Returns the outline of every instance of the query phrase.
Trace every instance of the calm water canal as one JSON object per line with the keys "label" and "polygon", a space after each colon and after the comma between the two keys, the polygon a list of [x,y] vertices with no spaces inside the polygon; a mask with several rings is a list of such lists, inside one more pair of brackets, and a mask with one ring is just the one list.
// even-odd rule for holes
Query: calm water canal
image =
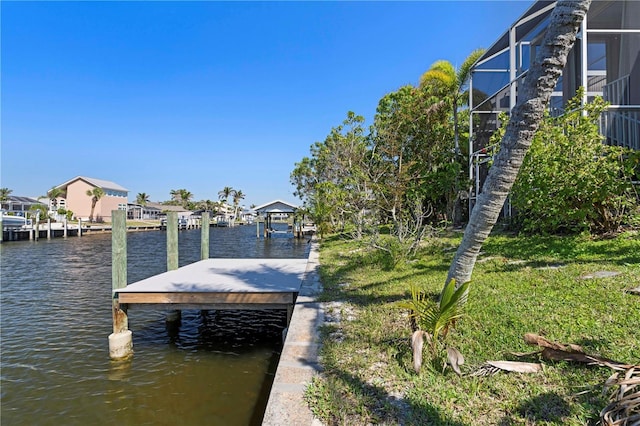
{"label": "calm water canal", "polygon": [[[212,312],[204,319],[198,311],[184,311],[179,330],[167,330],[164,313],[157,309],[134,308],[129,311],[129,327],[133,332],[135,354],[130,362],[112,362],[108,355],[108,336],[111,332],[111,234],[0,244],[1,364],[1,425],[260,425],[281,347],[281,333],[286,321],[284,312]],[[308,256],[308,243],[280,233],[270,240],[257,239],[254,225],[229,228],[211,228],[210,257],[241,258],[303,258]],[[166,234],[161,231],[128,233],[128,283],[166,271]],[[180,267],[200,259],[200,230],[187,230],[179,233]]]}

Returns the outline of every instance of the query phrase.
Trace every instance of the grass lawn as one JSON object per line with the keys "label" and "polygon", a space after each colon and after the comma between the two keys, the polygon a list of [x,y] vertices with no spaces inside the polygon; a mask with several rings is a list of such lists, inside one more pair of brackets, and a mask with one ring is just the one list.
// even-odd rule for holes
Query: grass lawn
{"label": "grass lawn", "polygon": [[[410,284],[416,284],[436,301],[444,283],[449,266],[462,235],[451,234],[427,241],[416,260],[392,269],[385,268],[385,256],[353,241],[333,236],[321,241],[320,269],[324,290],[320,297],[326,304],[326,323],[322,331],[323,344],[321,354],[324,371],[307,389],[306,398],[316,415],[327,424],[484,425],[574,425],[595,424],[608,401],[602,394],[602,384],[613,372],[608,368],[542,360],[536,355],[518,359],[513,353],[528,353],[539,349],[528,345],[523,340],[524,333],[538,333],[553,341],[581,345],[587,353],[631,364],[640,364],[640,297],[624,291],[640,284],[640,232],[631,231],[610,239],[593,239],[589,237],[524,237],[493,235],[487,240],[475,268],[464,316],[446,338],[445,344],[455,347],[464,355],[463,376],[459,377],[449,368],[442,372],[442,358],[434,358],[426,348],[420,375],[413,372],[410,342],[411,331],[408,313],[394,306],[394,302],[410,298]],[[543,372],[534,374],[504,373],[481,377],[469,375],[488,360],[513,360],[543,363]],[[599,271],[618,272],[617,276],[591,279],[584,277]]]}

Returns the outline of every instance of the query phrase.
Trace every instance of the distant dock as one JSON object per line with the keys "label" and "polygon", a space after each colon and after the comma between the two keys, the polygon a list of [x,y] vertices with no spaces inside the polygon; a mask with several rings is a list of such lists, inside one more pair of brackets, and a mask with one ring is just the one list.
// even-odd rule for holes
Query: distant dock
{"label": "distant dock", "polygon": [[[56,238],[76,237],[91,234],[112,233],[112,225],[107,223],[87,223],[83,222],[68,224],[61,222],[48,222],[35,225],[26,225],[22,227],[3,227],[0,242],[47,239]],[[147,225],[130,225],[126,226],[126,232],[137,232],[161,230],[166,229],[166,226],[161,224],[149,224]],[[200,227],[200,220],[194,219],[189,220],[178,229],[196,229]]]}

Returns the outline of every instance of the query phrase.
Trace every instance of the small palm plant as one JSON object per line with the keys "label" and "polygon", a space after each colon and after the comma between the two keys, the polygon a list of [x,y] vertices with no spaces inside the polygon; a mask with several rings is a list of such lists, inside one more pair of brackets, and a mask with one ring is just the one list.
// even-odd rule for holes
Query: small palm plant
{"label": "small palm plant", "polygon": [[[422,363],[422,356],[424,341],[428,341],[432,356],[437,357],[439,340],[445,338],[449,330],[463,314],[463,308],[467,299],[470,282],[465,283],[456,289],[455,280],[450,280],[445,286],[441,294],[439,303],[435,304],[429,300],[427,295],[415,286],[411,285],[411,300],[401,301],[397,303],[398,308],[409,309],[412,321],[415,326],[411,341],[413,353],[413,362],[414,370],[419,373]],[[457,373],[461,375],[458,365],[464,362],[462,355],[454,348],[447,348],[449,363]]]}

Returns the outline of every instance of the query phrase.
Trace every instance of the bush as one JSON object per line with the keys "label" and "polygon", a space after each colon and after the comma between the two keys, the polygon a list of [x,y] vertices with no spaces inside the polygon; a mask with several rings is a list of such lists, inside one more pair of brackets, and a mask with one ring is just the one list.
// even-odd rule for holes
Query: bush
{"label": "bush", "polygon": [[559,117],[546,117],[535,137],[512,190],[512,203],[517,212],[515,222],[523,231],[531,233],[578,233],[587,231],[593,233],[604,233],[617,230],[621,224],[637,220],[638,195],[631,180],[640,163],[640,153],[625,148],[604,145],[597,124],[600,114],[606,107],[606,103],[599,98],[584,107],[580,106],[581,92],[567,104],[567,113]]}

